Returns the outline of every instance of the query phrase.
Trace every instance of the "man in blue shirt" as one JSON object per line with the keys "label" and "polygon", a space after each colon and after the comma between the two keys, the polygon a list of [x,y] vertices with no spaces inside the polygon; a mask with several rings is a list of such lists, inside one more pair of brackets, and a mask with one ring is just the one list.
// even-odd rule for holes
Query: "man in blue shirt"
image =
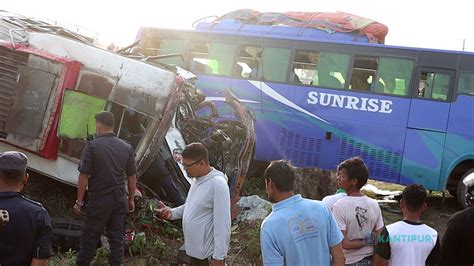
{"label": "man in blue shirt", "polygon": [[52,253],[51,245],[52,239],[52,228],[50,218],[44,207],[39,203],[25,197],[21,192],[28,181],[29,176],[26,172],[27,162],[27,157],[23,153],[12,151],[0,153],[0,209],[2,224],[0,227],[0,265],[25,265],[45,266]]}
{"label": "man in blue shirt", "polygon": [[272,162],[264,172],[267,193],[270,201],[274,203],[272,212],[266,217],[261,226],[260,237],[263,261],[264,265],[332,265],[344,265],[345,261],[342,250],[342,244],[343,236],[330,211],[322,202],[303,198],[293,193],[295,177],[295,170],[288,162],[281,160]]}

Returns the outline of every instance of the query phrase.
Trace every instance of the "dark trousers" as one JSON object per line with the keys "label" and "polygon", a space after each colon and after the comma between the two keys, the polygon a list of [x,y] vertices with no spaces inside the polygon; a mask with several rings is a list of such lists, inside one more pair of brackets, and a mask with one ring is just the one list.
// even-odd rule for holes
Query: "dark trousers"
{"label": "dark trousers", "polygon": [[209,266],[209,264],[210,264],[208,259],[200,259],[192,257],[190,257],[190,264],[188,265],[193,266]]}
{"label": "dark trousers", "polygon": [[111,254],[110,252],[109,265],[121,265],[124,254],[123,240],[126,214],[128,207],[127,199],[125,195],[125,191],[121,189],[116,190],[100,196],[90,196],[89,204],[86,211],[84,223],[81,234],[80,248],[77,258],[77,266],[89,265],[95,255],[97,246],[100,241],[100,237],[103,233],[105,228],[106,235],[109,241]]}
{"label": "dark trousers", "polygon": [[141,177],[142,180],[148,183],[153,190],[158,191],[160,186],[166,193],[166,200],[167,200],[173,203],[177,206],[184,204],[184,198],[178,190],[173,183],[171,174],[167,168],[165,163],[163,159],[158,155],[145,172]]}

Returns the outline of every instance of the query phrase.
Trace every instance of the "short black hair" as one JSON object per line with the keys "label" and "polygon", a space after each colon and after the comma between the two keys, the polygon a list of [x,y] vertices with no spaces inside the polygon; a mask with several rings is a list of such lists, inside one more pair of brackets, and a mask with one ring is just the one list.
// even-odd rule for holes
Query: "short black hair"
{"label": "short black hair", "polygon": [[295,179],[296,175],[294,167],[292,166],[290,162],[283,160],[279,160],[275,161],[272,161],[266,169],[264,173],[264,177],[266,181],[272,180],[276,188],[281,192],[286,192],[293,191],[294,187]]}
{"label": "short black hair", "polygon": [[427,194],[426,190],[422,185],[416,184],[411,184],[413,185],[409,185],[403,190],[402,195],[403,200],[405,205],[408,209],[409,210],[415,212],[420,210],[425,202],[426,202]]}
{"label": "short black hair", "polygon": [[95,117],[96,121],[105,126],[110,128],[114,128],[115,124],[115,119],[113,113],[106,111],[102,111],[96,114],[95,113]]}
{"label": "short black hair", "polygon": [[7,170],[1,170],[0,173],[0,178],[8,185],[18,185],[25,175],[26,172],[25,171]]}
{"label": "short black hair", "polygon": [[186,146],[181,155],[182,155],[183,158],[190,159],[194,161],[199,161],[203,160],[206,164],[209,164],[209,155],[206,146],[201,143],[196,142],[186,145]]}
{"label": "short black hair", "polygon": [[353,157],[346,160],[340,163],[337,167],[337,172],[340,172],[343,168],[347,172],[349,181],[350,180],[357,179],[357,187],[360,189],[366,184],[368,179],[369,173],[368,169],[363,160],[363,159],[357,156],[358,157]]}

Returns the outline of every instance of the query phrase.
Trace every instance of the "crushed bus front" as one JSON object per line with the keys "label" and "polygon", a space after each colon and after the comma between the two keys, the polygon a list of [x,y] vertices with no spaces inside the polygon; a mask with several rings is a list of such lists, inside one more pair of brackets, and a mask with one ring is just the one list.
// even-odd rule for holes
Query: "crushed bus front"
{"label": "crushed bus front", "polygon": [[165,65],[132,58],[96,47],[84,37],[45,23],[6,13],[1,13],[2,24],[0,42],[0,151],[17,150],[27,153],[29,160],[29,169],[51,178],[73,186],[77,185],[78,172],[77,167],[81,153],[91,134],[95,132],[94,113],[104,110],[112,111],[118,124],[114,130],[117,136],[125,139],[134,134],[140,136],[136,146],[136,156],[140,177],[157,156],[161,156],[172,174],[174,182],[185,195],[190,185],[189,180],[179,164],[179,153],[186,143],[197,141],[204,142],[212,152],[218,152],[226,157],[210,158],[213,165],[228,175],[233,205],[232,210],[235,217],[236,204],[251,158],[255,135],[253,118],[230,92],[225,97],[236,116],[226,117],[198,115],[202,104],[197,100],[199,94],[191,81],[196,77],[191,73]]}

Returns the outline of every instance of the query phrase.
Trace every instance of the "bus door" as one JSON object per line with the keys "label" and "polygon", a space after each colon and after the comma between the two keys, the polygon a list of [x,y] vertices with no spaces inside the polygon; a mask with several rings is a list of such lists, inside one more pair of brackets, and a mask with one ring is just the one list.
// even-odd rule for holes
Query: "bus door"
{"label": "bus door", "polygon": [[424,67],[418,67],[416,73],[406,136],[400,184],[415,183],[422,184],[428,189],[438,190],[438,183],[440,171],[442,163],[445,139],[450,108],[450,99],[454,81],[455,70],[440,69]]}

